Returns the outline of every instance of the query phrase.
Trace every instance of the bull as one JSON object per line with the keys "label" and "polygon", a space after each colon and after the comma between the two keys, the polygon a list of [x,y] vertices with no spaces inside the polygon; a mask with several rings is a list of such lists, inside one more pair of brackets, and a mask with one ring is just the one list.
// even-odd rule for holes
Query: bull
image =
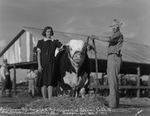
{"label": "bull", "polygon": [[63,50],[59,52],[56,56],[56,63],[54,71],[55,77],[56,79],[56,76],[58,81],[58,85],[57,89],[63,94],[64,93],[74,97],[79,97],[80,94],[82,98],[83,98],[87,92],[90,78],[90,60],[87,53],[87,43],[81,40],[70,40],[69,43],[66,44]]}

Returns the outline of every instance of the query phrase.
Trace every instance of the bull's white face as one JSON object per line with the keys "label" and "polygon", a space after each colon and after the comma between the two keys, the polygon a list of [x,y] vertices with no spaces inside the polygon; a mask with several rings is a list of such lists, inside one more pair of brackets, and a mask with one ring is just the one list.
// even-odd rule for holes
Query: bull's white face
{"label": "bull's white face", "polygon": [[84,41],[80,40],[70,40],[69,43],[65,44],[69,46],[70,57],[71,56],[72,58],[75,53],[75,52],[79,51],[77,52],[85,52],[86,47],[86,43]]}
{"label": "bull's white face", "polygon": [[69,40],[71,41],[67,44],[69,48],[69,56],[71,60],[71,62],[73,65],[73,66],[77,67],[76,68],[81,66],[84,60],[85,56],[86,47],[86,43],[84,41],[80,40]]}

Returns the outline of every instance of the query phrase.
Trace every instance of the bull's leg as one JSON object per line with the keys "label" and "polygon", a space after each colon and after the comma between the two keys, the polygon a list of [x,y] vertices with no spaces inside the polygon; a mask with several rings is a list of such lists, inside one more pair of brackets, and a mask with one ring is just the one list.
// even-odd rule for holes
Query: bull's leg
{"label": "bull's leg", "polygon": [[79,93],[80,93],[82,98],[86,97],[85,96],[85,92],[86,94],[85,89],[86,88],[81,88]]}
{"label": "bull's leg", "polygon": [[57,87],[53,87],[53,90],[52,95],[54,96],[58,96],[58,92]]}
{"label": "bull's leg", "polygon": [[79,96],[79,92],[77,91],[75,91],[75,97],[78,98]]}
{"label": "bull's leg", "polygon": [[56,88],[56,96],[62,95],[61,87],[58,85]]}
{"label": "bull's leg", "polygon": [[75,90],[72,89],[70,92],[70,97],[75,97]]}

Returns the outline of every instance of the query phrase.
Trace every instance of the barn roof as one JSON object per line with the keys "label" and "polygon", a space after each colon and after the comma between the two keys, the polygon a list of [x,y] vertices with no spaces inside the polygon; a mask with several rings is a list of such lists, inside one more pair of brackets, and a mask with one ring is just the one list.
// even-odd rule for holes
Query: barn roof
{"label": "barn roof", "polygon": [[[125,38],[123,39],[125,40],[122,48],[123,61],[128,62],[135,63],[150,64],[150,46],[132,42]],[[66,44],[71,39],[80,39],[86,41],[88,36],[86,35],[76,34],[63,32],[55,31],[54,36],[54,38],[58,39],[64,44]],[[108,43],[107,43],[103,41],[101,41],[95,40],[97,52],[97,55],[98,59],[107,59],[107,49]],[[37,28],[25,27],[24,28],[25,30],[31,33],[36,36],[41,37],[42,29]],[[98,38],[101,40],[101,37]]]}
{"label": "barn roof", "polygon": [[[124,38],[124,43],[122,48],[123,62],[122,64],[121,73],[128,74],[136,74],[137,72],[137,67],[141,67],[141,74],[150,74],[150,46],[132,42],[128,39]],[[107,49],[108,43],[103,41],[104,38],[101,38],[99,35],[95,41],[97,51],[98,65],[98,71],[101,72],[106,72],[107,64]],[[23,34],[25,32],[29,33],[34,36],[38,37],[38,39],[42,39],[41,32],[42,34],[42,29],[38,28],[28,27],[23,27],[23,29],[18,34],[3,50],[0,54],[0,57],[4,55],[5,53]],[[54,39],[58,39],[64,44],[65,44],[70,41],[68,40],[75,39],[80,39],[86,41],[87,41],[88,35],[84,35],[71,33],[56,31],[54,31]],[[37,66],[37,62],[32,60],[28,61],[24,61],[22,60],[21,62],[13,63],[10,66],[10,68],[14,68],[14,64],[16,65],[16,68],[29,69],[31,65],[33,65]],[[89,52],[89,57],[93,59],[90,61],[94,62],[94,52]],[[95,70],[95,63],[92,64],[94,64],[92,67],[93,71]],[[27,48],[28,50],[28,47],[24,48],[26,49]],[[23,43],[27,45],[29,44]],[[24,51],[23,54],[25,53]]]}

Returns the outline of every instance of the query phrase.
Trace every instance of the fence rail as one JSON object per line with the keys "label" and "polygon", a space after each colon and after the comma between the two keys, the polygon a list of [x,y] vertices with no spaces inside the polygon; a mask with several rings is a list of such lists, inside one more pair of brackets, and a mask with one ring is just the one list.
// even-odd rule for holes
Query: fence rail
{"label": "fence rail", "polygon": [[[150,89],[150,86],[138,86],[126,85],[122,85],[118,87],[120,88],[118,89]],[[98,85],[98,88],[101,89],[108,89],[109,88],[108,85]],[[92,88],[96,88],[96,86],[94,84],[93,86],[89,86]]]}
{"label": "fence rail", "polygon": [[[119,88],[121,90],[137,90],[135,91],[142,90],[148,90],[150,94],[150,86],[138,86],[124,85],[120,85]],[[16,89],[17,93],[20,92],[24,91],[28,89],[28,86],[26,85],[17,85]],[[101,90],[103,90],[107,89],[108,90],[109,89],[108,85],[99,85],[97,86],[93,85],[89,87],[91,88],[95,88],[93,89],[97,88]],[[12,88],[12,93],[14,90],[14,88]],[[146,96],[144,97],[149,97],[149,94]],[[0,84],[0,90],[1,88],[1,82]]]}

